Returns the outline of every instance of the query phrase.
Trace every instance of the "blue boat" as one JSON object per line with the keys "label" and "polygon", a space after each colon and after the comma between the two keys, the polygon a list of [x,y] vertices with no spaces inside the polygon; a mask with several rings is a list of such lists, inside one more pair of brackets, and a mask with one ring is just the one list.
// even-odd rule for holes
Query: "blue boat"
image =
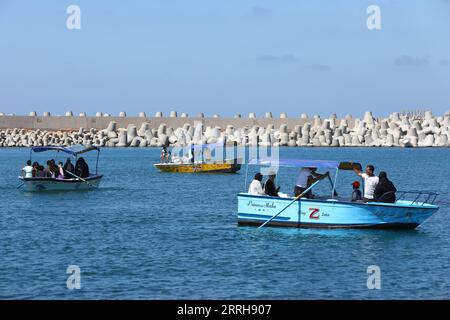
{"label": "blue boat", "polygon": [[330,179],[332,191],[330,196],[310,199],[303,198],[285,197],[275,197],[263,195],[253,195],[244,192],[238,194],[238,225],[290,227],[307,228],[374,228],[413,229],[420,225],[435,213],[440,208],[434,203],[438,194],[430,191],[396,191],[396,203],[366,202],[353,202],[349,199],[337,197],[335,191],[338,170],[353,170],[356,166],[359,170],[362,166],[358,163],[315,160],[303,160],[281,159],[276,161],[269,159],[251,159],[248,165],[253,165],[272,168],[293,167],[299,168],[308,167],[335,169],[336,171],[334,182]]}
{"label": "blue boat", "polygon": [[63,152],[77,159],[79,155],[91,151],[97,151],[97,158],[96,162],[95,173],[83,178],[71,173],[72,178],[61,179],[46,177],[31,177],[27,178],[22,176],[18,176],[22,183],[21,183],[18,188],[24,191],[34,192],[53,191],[63,191],[86,190],[97,189],[103,176],[98,174],[98,162],[100,149],[94,146],[74,145],[68,147],[52,146],[32,147],[30,151],[30,161],[32,157],[32,152],[43,152],[50,151]]}

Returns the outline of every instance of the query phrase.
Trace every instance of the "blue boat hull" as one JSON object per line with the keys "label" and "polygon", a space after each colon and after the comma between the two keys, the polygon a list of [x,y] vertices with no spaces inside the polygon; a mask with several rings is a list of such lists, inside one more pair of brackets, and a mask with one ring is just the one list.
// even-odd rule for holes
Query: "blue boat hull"
{"label": "blue boat hull", "polygon": [[[360,203],[331,200],[302,199],[293,203],[279,215],[267,224],[271,226],[317,228],[380,228],[413,229],[421,224],[440,208],[436,205],[428,204],[411,204],[411,201],[399,201],[393,204],[385,203]],[[262,224],[278,213],[294,199],[263,196],[257,196],[241,193],[238,196],[238,225],[252,225],[257,226]]]}

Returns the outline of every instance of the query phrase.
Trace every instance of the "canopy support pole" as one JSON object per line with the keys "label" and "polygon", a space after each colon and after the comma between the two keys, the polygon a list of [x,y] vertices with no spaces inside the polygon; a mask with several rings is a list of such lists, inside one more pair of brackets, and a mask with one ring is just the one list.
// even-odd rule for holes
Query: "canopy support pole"
{"label": "canopy support pole", "polygon": [[98,167],[99,155],[100,149],[96,150],[98,151],[97,155],[96,164],[96,175],[98,175]]}
{"label": "canopy support pole", "polygon": [[245,179],[244,191],[245,190],[247,189],[247,185],[248,171],[248,166],[249,166],[247,162],[246,166]]}
{"label": "canopy support pole", "polygon": [[339,170],[339,168],[337,168],[336,171],[334,181],[333,183],[330,177],[329,178],[332,185],[332,199],[334,199],[334,196],[338,196],[337,191],[336,193],[335,187],[337,182],[337,178]]}
{"label": "canopy support pole", "polygon": [[238,163],[238,151],[237,142],[235,141],[233,141],[233,164],[236,166]]}

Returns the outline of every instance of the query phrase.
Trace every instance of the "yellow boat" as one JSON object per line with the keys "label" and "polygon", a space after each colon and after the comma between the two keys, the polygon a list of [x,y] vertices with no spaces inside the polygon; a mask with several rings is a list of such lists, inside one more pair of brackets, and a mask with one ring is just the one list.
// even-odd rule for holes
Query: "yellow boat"
{"label": "yellow boat", "polygon": [[[242,160],[233,153],[233,158],[225,159],[224,145],[214,144],[204,144],[200,145],[191,145],[180,150],[177,150],[176,155],[170,159],[171,152],[166,151],[167,146],[163,147],[161,158],[162,162],[153,165],[154,167],[163,172],[192,173],[235,173],[241,169]],[[211,155],[212,149],[218,152],[222,152],[220,157],[214,159]],[[236,149],[236,143],[233,147]],[[222,147],[220,149],[216,149],[218,147]],[[178,153],[182,150],[182,154]]]}
{"label": "yellow boat", "polygon": [[154,164],[155,168],[156,168],[163,172],[193,173],[235,173],[241,169],[241,164],[234,160],[217,163],[213,162],[209,163],[208,162],[198,163],[162,163]]}

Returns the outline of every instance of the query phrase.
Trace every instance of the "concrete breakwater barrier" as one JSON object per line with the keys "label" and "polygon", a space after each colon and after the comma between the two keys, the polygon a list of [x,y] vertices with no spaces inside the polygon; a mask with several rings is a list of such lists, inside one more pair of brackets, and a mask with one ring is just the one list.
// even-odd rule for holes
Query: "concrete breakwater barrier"
{"label": "concrete breakwater barrier", "polygon": [[325,119],[317,115],[311,118],[304,114],[297,118],[291,118],[282,112],[279,118],[274,118],[271,112],[266,112],[262,118],[258,118],[255,113],[250,113],[245,119],[240,115],[230,118],[221,118],[218,114],[208,119],[202,114],[190,118],[186,113],[179,115],[173,110],[167,118],[161,112],[157,112],[154,117],[147,117],[143,111],[137,117],[127,117],[126,112],[121,112],[117,118],[108,114],[98,113],[94,116],[87,116],[84,112],[75,117],[69,110],[64,116],[52,116],[46,111],[41,117],[32,111],[29,116],[19,116],[0,114],[0,147],[63,146],[77,144],[94,145],[104,147],[158,147],[163,145],[182,146],[211,143],[228,145],[249,146],[328,147],[450,147],[450,111],[441,116],[435,116],[429,111],[418,113],[401,113],[395,112],[385,118],[375,118],[370,111],[365,112],[363,118],[354,118],[350,114],[339,120],[335,114]]}

